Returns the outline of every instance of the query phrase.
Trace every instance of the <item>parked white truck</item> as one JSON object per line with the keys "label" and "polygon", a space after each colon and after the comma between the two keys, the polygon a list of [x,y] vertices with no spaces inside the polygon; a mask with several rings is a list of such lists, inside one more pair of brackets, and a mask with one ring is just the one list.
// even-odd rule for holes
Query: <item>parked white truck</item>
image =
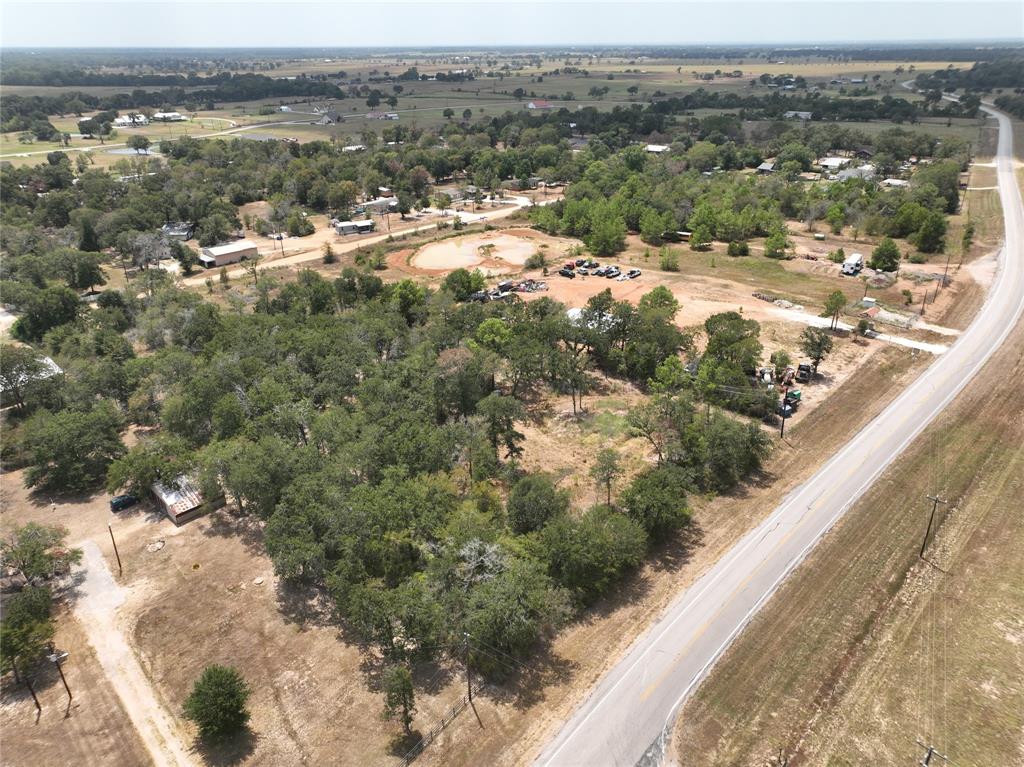
{"label": "parked white truck", "polygon": [[841,273],[845,275],[857,275],[863,269],[864,263],[863,255],[859,253],[851,253],[843,262],[841,268]]}

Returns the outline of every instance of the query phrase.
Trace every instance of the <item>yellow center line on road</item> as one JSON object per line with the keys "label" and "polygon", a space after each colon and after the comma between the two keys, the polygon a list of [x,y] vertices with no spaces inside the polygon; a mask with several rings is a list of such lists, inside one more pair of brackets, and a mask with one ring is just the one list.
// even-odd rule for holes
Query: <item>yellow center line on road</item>
{"label": "yellow center line on road", "polygon": [[[739,593],[743,591],[758,574],[775,553],[786,544],[807,520],[810,515],[805,513],[795,525],[774,545],[761,562],[720,604],[717,610],[698,627],[686,644],[676,655],[669,667],[664,671],[641,693],[640,702],[647,700],[674,670],[685,656],[690,648],[706,631],[722,612],[727,604]],[[838,483],[833,483],[830,489],[810,503],[807,508],[808,512],[824,504],[836,494]],[[848,479],[858,470],[858,466],[849,466],[843,478]],[[903,417],[901,423],[906,421],[908,417]]]}

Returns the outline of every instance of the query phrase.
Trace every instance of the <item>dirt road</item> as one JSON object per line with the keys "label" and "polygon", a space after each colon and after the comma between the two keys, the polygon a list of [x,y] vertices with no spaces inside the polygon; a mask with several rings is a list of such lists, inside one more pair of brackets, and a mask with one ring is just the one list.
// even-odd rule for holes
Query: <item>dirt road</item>
{"label": "dirt road", "polygon": [[[476,213],[460,211],[457,215],[466,223],[474,223],[484,221],[491,221],[507,217],[526,207],[536,204],[540,205],[549,204],[559,199],[554,197],[536,203],[525,196],[508,196],[502,201],[512,203],[509,207]],[[392,233],[387,232],[340,243],[330,243],[336,255],[346,253],[385,242],[395,234],[408,235],[437,229],[438,221]],[[319,248],[313,247],[303,252],[259,264],[256,269],[260,271],[305,263],[323,258]],[[214,271],[208,270],[199,275],[184,279],[182,283],[188,286],[202,285],[208,277],[214,276]],[[248,272],[243,267],[228,271],[229,278],[233,279],[244,276]],[[450,224],[451,219],[442,219]]]}
{"label": "dirt road", "polygon": [[174,720],[156,698],[150,683],[118,625],[117,617],[118,607],[125,601],[125,592],[115,581],[97,544],[91,540],[82,541],[84,578],[74,610],[106,674],[156,765],[175,767],[192,767],[197,764],[184,744],[183,735]]}

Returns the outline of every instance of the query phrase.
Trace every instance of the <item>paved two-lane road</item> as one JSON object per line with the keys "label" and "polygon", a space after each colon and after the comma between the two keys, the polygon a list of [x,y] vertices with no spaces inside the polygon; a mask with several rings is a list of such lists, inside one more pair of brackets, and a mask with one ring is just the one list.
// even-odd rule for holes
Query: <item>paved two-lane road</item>
{"label": "paved two-lane road", "polygon": [[758,609],[838,519],[974,376],[1005,339],[1024,309],[1024,208],[1015,178],[1010,120],[1004,115],[984,107],[1000,122],[996,163],[1005,223],[1005,244],[999,256],[999,271],[984,305],[970,327],[917,380],[760,524],[743,538],[668,608],[662,618],[636,642],[626,656],[604,677],[536,761],[545,767],[622,765],[628,767],[640,762],[659,764],[676,711]]}

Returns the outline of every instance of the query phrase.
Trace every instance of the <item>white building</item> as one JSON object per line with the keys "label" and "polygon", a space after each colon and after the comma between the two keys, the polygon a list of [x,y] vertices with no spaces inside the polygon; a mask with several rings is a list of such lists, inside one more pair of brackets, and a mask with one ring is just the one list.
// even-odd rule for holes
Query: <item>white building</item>
{"label": "white building", "polygon": [[203,248],[199,260],[205,268],[219,267],[239,262],[245,259],[257,256],[258,252],[256,244],[249,240],[241,240],[231,243]]}
{"label": "white building", "polygon": [[845,157],[840,157],[831,156],[818,159],[817,164],[819,166],[826,170],[834,172],[844,168],[851,164],[851,158]]}
{"label": "white building", "polygon": [[341,221],[334,223],[335,230],[338,235],[359,234],[368,233],[374,231],[375,225],[372,220],[361,220],[357,221]]}
{"label": "white building", "polygon": [[812,112],[806,111],[791,111],[784,112],[783,119],[793,119],[810,120],[812,117]]}
{"label": "white building", "polygon": [[668,145],[652,144],[647,144],[645,147],[645,151],[649,153],[659,154],[667,152],[671,149]]}
{"label": "white building", "polygon": [[113,124],[117,127],[134,127],[147,125],[150,121],[142,114],[133,113],[128,115],[119,116],[114,119]]}
{"label": "white building", "polygon": [[152,115],[152,120],[163,122],[187,121],[187,117],[175,111],[176,112],[157,112]]}
{"label": "white building", "polygon": [[907,180],[892,178],[887,178],[882,181],[880,185],[891,188],[901,188],[909,186],[909,182]]}

